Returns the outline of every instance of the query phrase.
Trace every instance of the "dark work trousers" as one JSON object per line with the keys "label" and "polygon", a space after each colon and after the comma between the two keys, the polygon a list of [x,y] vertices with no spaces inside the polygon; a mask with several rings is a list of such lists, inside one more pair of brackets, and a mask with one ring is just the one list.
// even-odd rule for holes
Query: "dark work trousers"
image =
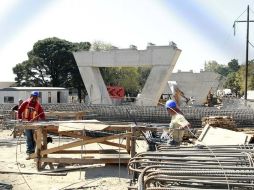
{"label": "dark work trousers", "polygon": [[26,140],[26,144],[27,148],[26,153],[30,154],[35,152],[35,142],[33,136],[33,130],[29,129],[25,129]]}

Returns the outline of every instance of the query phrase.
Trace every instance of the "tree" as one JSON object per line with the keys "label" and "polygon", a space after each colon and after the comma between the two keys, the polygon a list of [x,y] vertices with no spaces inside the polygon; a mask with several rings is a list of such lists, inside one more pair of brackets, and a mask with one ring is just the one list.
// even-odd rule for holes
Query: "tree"
{"label": "tree", "polygon": [[238,78],[237,73],[233,72],[232,72],[228,74],[226,81],[224,85],[225,88],[227,88],[231,89],[232,92],[236,94],[236,96],[238,96],[240,92],[241,88],[239,76]]}
{"label": "tree", "polygon": [[[248,66],[248,76],[247,74],[248,84],[247,89],[254,89],[254,81],[253,77],[254,71],[254,60],[250,60],[252,61],[249,61]],[[242,94],[245,90],[245,67],[246,69],[245,65],[240,65],[240,67],[238,71],[237,72],[238,77],[240,81],[241,91]]]}
{"label": "tree", "polygon": [[250,77],[250,81],[248,86],[250,90],[254,90],[254,76],[253,75]]}
{"label": "tree", "polygon": [[228,64],[229,72],[237,72],[240,68],[240,64],[239,66],[238,60],[234,59],[232,59]]}
{"label": "tree", "polygon": [[91,50],[94,51],[105,51],[109,50],[113,47],[112,44],[101,41],[95,41],[92,43]]}
{"label": "tree", "polygon": [[151,71],[151,67],[139,67],[138,70],[139,76],[139,80],[138,78],[140,88],[143,88],[148,77]]}
{"label": "tree", "polygon": [[222,75],[223,76],[227,76],[229,72],[229,71],[228,67],[225,66],[217,63],[217,62],[213,60],[214,61],[211,61],[205,62],[205,68],[204,66],[205,71],[210,71],[215,72]]}
{"label": "tree", "polygon": [[136,96],[138,92],[140,87],[139,84],[138,80],[139,78],[139,74],[137,70],[137,68],[131,67],[124,67],[126,68],[121,68],[119,74],[120,75],[119,78],[118,84],[121,86],[125,87],[125,89],[126,93],[130,95],[132,97]]}
{"label": "tree", "polygon": [[42,40],[40,40],[34,44],[33,48],[28,54],[28,60],[25,61],[17,65],[13,68],[13,72],[18,76],[15,79],[18,86],[41,86],[64,87],[73,87],[78,89],[80,96],[82,90],[85,90],[84,86],[82,82],[80,74],[72,52],[80,50],[89,50],[91,45],[89,42],[73,43],[61,39],[55,38],[49,38]]}
{"label": "tree", "polygon": [[219,65],[216,61],[212,60],[212,61],[205,62],[204,70],[206,71],[210,71],[214,72],[217,71],[217,70],[219,66]]}
{"label": "tree", "polygon": [[[125,92],[130,95],[132,96],[136,96],[140,88],[139,81],[139,73],[137,68],[123,67],[109,67],[111,68],[105,67],[101,67],[100,70],[102,77],[103,78],[106,85],[115,86],[122,86],[125,88]],[[111,50],[113,46],[111,44],[105,43],[101,41],[95,41],[92,45],[91,50],[96,51],[106,51]]]}

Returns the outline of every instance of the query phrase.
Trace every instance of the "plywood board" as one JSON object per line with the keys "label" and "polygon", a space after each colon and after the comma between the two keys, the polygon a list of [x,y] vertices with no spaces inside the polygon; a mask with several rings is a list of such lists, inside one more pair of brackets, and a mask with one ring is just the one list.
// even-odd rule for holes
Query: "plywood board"
{"label": "plywood board", "polygon": [[206,125],[203,130],[198,139],[196,142],[196,144],[201,144],[203,143],[205,145],[237,145],[248,144],[252,136],[253,135],[246,134],[242,132],[237,132],[221,128],[213,127]]}
{"label": "plywood board", "polygon": [[59,127],[58,130],[59,132],[63,131],[67,131],[84,130],[103,130],[109,126],[101,123],[59,123]]}

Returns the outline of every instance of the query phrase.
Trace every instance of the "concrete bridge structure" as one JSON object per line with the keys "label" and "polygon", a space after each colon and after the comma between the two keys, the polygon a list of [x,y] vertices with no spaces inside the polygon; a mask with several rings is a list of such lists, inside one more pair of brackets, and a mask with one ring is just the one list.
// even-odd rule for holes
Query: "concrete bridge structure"
{"label": "concrete bridge structure", "polygon": [[144,106],[154,106],[158,104],[159,99],[165,88],[170,77],[174,67],[181,52],[181,50],[177,48],[174,43],[167,46],[147,46],[147,50],[137,50],[136,48],[126,49],[114,49],[107,51],[87,51],[73,52],[74,56],[83,80],[85,86],[87,90],[90,101],[93,104],[112,104],[112,101],[108,93],[104,82],[99,69],[101,67],[145,67],[149,66],[152,67],[151,71],[139,97],[137,99],[136,104]]}

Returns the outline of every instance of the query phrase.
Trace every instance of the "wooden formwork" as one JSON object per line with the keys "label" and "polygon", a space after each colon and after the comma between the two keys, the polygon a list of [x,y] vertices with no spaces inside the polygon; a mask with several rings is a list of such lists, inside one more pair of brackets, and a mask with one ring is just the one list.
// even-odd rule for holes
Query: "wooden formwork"
{"label": "wooden formwork", "polygon": [[[129,125],[107,125],[97,121],[81,120],[74,120],[70,121],[39,122],[35,123],[24,123],[16,127],[19,129],[30,129],[34,130],[36,146],[36,151],[28,157],[35,160],[38,170],[44,169],[46,165],[49,165],[52,170],[53,166],[53,163],[74,164],[79,164],[124,163],[128,163],[131,156],[134,156],[135,152],[135,129]],[[48,145],[47,138],[51,134],[59,136],[70,137],[66,143],[59,145],[54,144],[49,147]],[[106,150],[88,150],[87,148],[83,149],[81,147],[85,145],[93,144],[96,143],[109,146],[114,148]],[[106,134],[106,136],[88,136],[86,131],[93,132],[100,132]],[[67,154],[71,155],[80,154],[81,158],[64,157],[62,156]],[[98,153],[99,157],[93,155]],[[110,141],[118,139],[120,141]],[[121,143],[120,139],[125,139]],[[54,157],[55,154],[59,157]],[[73,148],[79,148],[74,150]]]}

